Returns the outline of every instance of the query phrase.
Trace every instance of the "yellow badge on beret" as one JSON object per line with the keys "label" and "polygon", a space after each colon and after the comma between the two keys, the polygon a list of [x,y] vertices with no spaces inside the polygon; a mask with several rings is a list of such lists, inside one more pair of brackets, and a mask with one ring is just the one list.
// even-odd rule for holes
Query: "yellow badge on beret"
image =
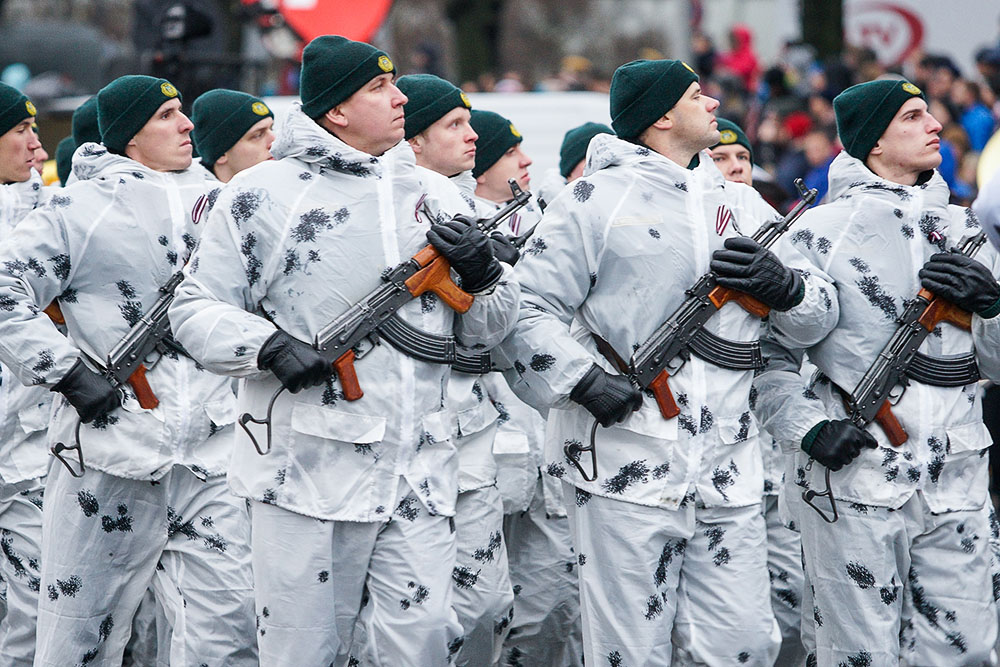
{"label": "yellow badge on beret", "polygon": [[471,104],[468,98],[464,92],[460,92],[460,98],[462,102],[466,108],[471,108]]}
{"label": "yellow badge on beret", "polygon": [[901,87],[904,91],[913,95],[917,95],[921,94],[921,89],[912,83],[908,82],[904,82]]}
{"label": "yellow badge on beret", "polygon": [[26,110],[30,116],[37,116],[36,110],[37,111],[35,106],[30,100],[26,100],[25,105]]}
{"label": "yellow badge on beret", "polygon": [[681,61],[681,64],[689,71],[693,73],[695,73],[693,69],[685,62]]}
{"label": "yellow badge on beret", "polygon": [[522,135],[519,132],[514,126],[513,124],[509,124],[509,128],[512,135],[516,138],[521,138]]}
{"label": "yellow badge on beret", "polygon": [[719,143],[724,144],[733,144],[737,142],[738,138],[737,134],[731,130],[727,129],[720,132],[720,139]]}
{"label": "yellow badge on beret", "polygon": [[389,57],[385,55],[380,55],[377,61],[378,67],[384,72],[389,72],[393,71],[394,67],[392,62]]}
{"label": "yellow badge on beret", "polygon": [[251,107],[252,112],[257,115],[262,116],[267,116],[270,112],[269,108],[265,104],[261,102],[254,102]]}
{"label": "yellow badge on beret", "polygon": [[172,98],[178,96],[178,91],[172,84],[168,82],[163,82],[160,87],[161,92],[165,97]]}

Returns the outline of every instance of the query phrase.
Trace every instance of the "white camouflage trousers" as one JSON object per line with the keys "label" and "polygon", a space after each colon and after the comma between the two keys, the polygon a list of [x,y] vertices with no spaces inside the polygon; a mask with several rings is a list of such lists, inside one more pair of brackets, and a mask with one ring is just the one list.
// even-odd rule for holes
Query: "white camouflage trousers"
{"label": "white camouflage trousers", "polygon": [[884,667],[899,665],[928,666],[988,665],[997,635],[997,618],[990,567],[990,528],[987,510],[931,513],[919,491],[898,510],[839,502],[839,521],[829,524],[807,507],[798,512],[807,577],[811,587],[815,640],[804,633],[810,665]]}
{"label": "white camouflage trousers", "polygon": [[690,503],[674,511],[594,496],[576,488],[567,490],[576,494],[576,503],[566,502],[575,549],[578,555],[585,664],[615,667],[690,665],[770,667],[774,663],[781,637],[770,604],[764,519],[759,504],[740,508],[706,508]]}
{"label": "white camouflage trousers", "polygon": [[251,509],[255,590],[261,667],[320,667],[335,666],[422,667],[450,664],[461,645],[461,629],[452,606],[452,573],[455,561],[454,521],[448,517],[430,515],[401,478],[395,510],[389,522],[355,522],[319,520],[253,500]]}
{"label": "white camouflage trousers", "polygon": [[499,660],[503,643],[509,631],[514,609],[514,598],[509,571],[507,549],[503,539],[503,511],[500,493],[495,485],[459,493],[456,505],[455,527],[457,542],[457,557],[452,576],[455,588],[453,604],[462,627],[463,642],[455,663],[472,667],[493,665]]}
{"label": "white camouflage trousers", "polygon": [[0,481],[0,549],[2,553],[0,560],[0,573],[6,585],[6,612],[0,625],[0,663],[6,667],[32,667],[35,651],[35,633],[41,570],[42,500],[44,489],[44,478],[9,484]]}
{"label": "white camouflage trousers", "polygon": [[248,518],[245,502],[231,494],[223,477],[201,480],[186,468],[177,466],[156,483],[119,478],[88,468],[82,478],[73,478],[62,465],[53,465],[47,482],[43,526],[42,568],[35,662],[36,667],[92,666],[120,666],[134,615],[150,583],[171,627],[169,658],[171,667],[248,667],[258,664],[254,642]]}
{"label": "white camouflage trousers", "polygon": [[514,586],[514,620],[504,645],[502,666],[507,667],[578,667],[582,665],[582,643],[576,554],[573,549],[568,519],[564,517],[550,517],[546,515],[541,481],[539,478],[528,510],[507,515],[504,520],[504,532],[508,549],[512,582]]}
{"label": "white camouflage trousers", "polygon": [[801,639],[801,625],[804,578],[802,564],[800,536],[797,531],[792,529],[781,520],[778,504],[778,495],[764,495],[763,507],[767,536],[767,565],[771,588],[771,606],[781,632],[781,645],[775,667],[800,667],[805,660],[806,652]]}

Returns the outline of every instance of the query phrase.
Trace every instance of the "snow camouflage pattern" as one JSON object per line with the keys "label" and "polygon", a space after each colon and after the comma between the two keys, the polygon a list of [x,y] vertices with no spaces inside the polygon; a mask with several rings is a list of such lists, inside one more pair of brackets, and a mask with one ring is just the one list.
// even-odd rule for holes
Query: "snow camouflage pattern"
{"label": "snow camouflage pattern", "polygon": [[[0,362],[24,384],[52,388],[78,359],[80,349],[94,359],[104,359],[138,317],[159,297],[159,289],[187,258],[201,230],[190,221],[190,210],[197,199],[211,188],[200,169],[174,173],[157,173],[130,159],[111,154],[98,144],[83,144],[73,158],[79,180],[26,216],[0,245],[0,309],[7,311],[0,323]],[[189,358],[171,354],[146,375],[150,385],[160,400],[159,407],[151,411],[140,408],[131,391],[127,391],[123,407],[81,429],[81,440],[87,467],[131,479],[159,479],[177,462],[208,475],[222,475],[231,450],[227,436],[235,419],[235,400],[228,379],[210,374]],[[76,411],[58,396],[48,441],[70,442],[78,419]],[[58,297],[70,338],[63,336],[40,310]]]}
{"label": "snow camouflage pattern", "polygon": [[[930,511],[923,492],[916,493],[898,510],[874,506],[843,504],[840,521],[827,525],[813,510],[801,513],[803,547],[812,601],[811,615],[816,639],[807,648],[815,653],[812,664],[884,667],[899,665],[992,665],[990,653],[997,638],[997,613],[990,573],[989,517],[986,509],[954,511],[937,514]],[[895,545],[892,554],[886,551],[885,545]]]}
{"label": "snow camouflage pattern", "polygon": [[0,627],[0,656],[5,664],[14,667],[32,667],[35,651],[35,633],[38,611],[38,600],[41,583],[41,557],[42,511],[44,488],[42,479],[31,479],[14,484],[0,483],[0,575],[5,585],[5,611]]}
{"label": "snow camouflage pattern", "polygon": [[454,548],[449,517],[431,515],[400,479],[392,519],[384,523],[324,521],[297,514],[272,505],[251,501],[255,588],[257,597],[257,634],[262,664],[272,667],[298,667],[302,665],[390,665],[404,667],[449,664],[461,645],[461,629],[452,606]]}
{"label": "snow camouflage pattern", "polygon": [[[550,439],[546,456],[548,470],[588,492],[636,503],[677,509],[688,492],[696,490],[706,506],[745,506],[759,503],[763,481],[756,423],[749,416],[748,398],[753,372],[725,370],[694,358],[670,381],[683,413],[676,419],[664,420],[651,399],[621,424],[598,431],[599,467],[597,481],[585,482],[564,458],[563,443],[588,439],[592,419],[585,409],[568,402],[569,393],[593,362],[609,367],[589,340],[576,340],[568,329],[574,317],[587,329],[600,335],[626,357],[680,304],[686,290],[707,270],[711,253],[742,226],[744,233],[776,215],[750,187],[728,183],[705,156],[706,168],[690,171],[657,154],[608,135],[600,135],[590,142],[588,175],[563,190],[551,204],[517,268],[522,287],[521,311],[517,331],[502,345],[515,370],[506,374],[516,393],[536,408],[563,407],[569,413],[562,440]],[[822,282],[807,276],[805,301],[791,311],[770,315],[776,325],[793,325],[800,331],[832,325],[837,313],[826,309],[821,296]],[[759,321],[731,303],[707,324],[712,332],[730,340],[752,340],[758,337]],[[717,235],[714,224],[718,207],[729,207],[736,221]]]}
{"label": "snow camouflage pattern", "polygon": [[89,469],[83,478],[74,478],[61,466],[54,466],[47,482],[43,534],[43,554],[36,663],[39,667],[121,664],[132,618],[150,585],[171,628],[169,648],[170,665],[257,666],[256,646],[246,638],[254,635],[250,568],[250,525],[245,504],[230,493],[223,478],[203,480],[182,466],[176,466],[156,483],[125,479]]}
{"label": "snow camouflage pattern", "polygon": [[[834,249],[825,253],[801,240],[792,242],[796,252],[788,262],[830,282],[830,297],[838,302],[841,319],[822,341],[808,350],[809,357],[822,373],[806,388],[797,374],[776,373],[771,380],[759,380],[758,416],[771,432],[783,434],[794,457],[792,478],[799,487],[822,486],[823,466],[804,471],[808,457],[797,448],[806,432],[821,420],[844,417],[842,400],[830,381],[850,391],[896,328],[895,317],[903,312],[906,302],[921,288],[916,273],[940,244],[930,232],[942,235],[948,248],[958,243],[961,237],[979,232],[978,222],[964,208],[948,205],[948,187],[937,173],[924,185],[905,187],[881,181],[858,160],[841,153],[830,166],[831,203],[805,213],[797,224],[816,238],[831,238]],[[898,509],[919,489],[933,512],[980,509],[987,498],[987,462],[983,455],[991,440],[984,425],[975,384],[954,388],[938,387],[912,382],[892,411],[910,437],[900,448],[891,447],[877,425],[868,429],[879,440],[879,449],[863,451],[850,465],[832,475],[832,484],[838,500]],[[972,333],[944,323],[921,346],[922,353],[937,357],[975,352],[981,374],[990,379],[1000,378],[1000,320],[973,316]],[[1000,256],[987,244],[975,258],[1000,274]],[[896,209],[917,229],[922,220],[927,231],[910,237],[900,231]],[[790,342],[784,332],[771,328],[775,340],[790,348],[803,347]]]}
{"label": "snow camouflage pattern", "polygon": [[[426,244],[427,222],[415,212],[427,189],[418,177],[412,152],[404,141],[379,158],[354,150],[317,125],[294,106],[271,149],[277,159],[238,174],[220,196],[206,224],[208,229],[188,267],[170,314],[179,341],[212,372],[247,378],[240,404],[252,414],[263,414],[278,381],[257,368],[257,352],[277,326],[301,340],[312,340],[315,332],[377,286],[381,272],[408,258]],[[387,521],[400,473],[430,512],[451,515],[454,510],[456,459],[445,401],[448,367],[416,361],[382,344],[356,365],[364,399],[347,403],[336,380],[293,396],[283,393],[274,408],[274,450],[266,458],[258,455],[243,434],[238,434],[229,481],[239,495],[326,520]],[[445,306],[423,311],[423,300],[417,299],[398,311],[409,323],[431,333],[453,333],[468,346],[486,349],[497,343],[512,328],[519,286],[508,272],[492,292],[477,298],[470,311],[458,318]],[[424,198],[434,217],[461,206]]]}
{"label": "snow camouflage pattern", "polygon": [[547,498],[542,487],[544,483],[557,482],[560,501],[564,485],[550,476],[538,474],[528,510],[509,513],[504,519],[504,538],[508,549],[512,584],[514,589],[514,616],[503,650],[502,666],[509,667],[550,665],[554,667],[577,667],[582,664],[582,635],[578,586],[578,568],[584,563],[573,550],[569,524],[563,503],[559,503],[560,515],[547,514]]}
{"label": "snow camouflage pattern", "polygon": [[455,524],[457,555],[452,576],[455,588],[453,594],[453,606],[462,625],[462,646],[455,658],[455,664],[472,667],[495,664],[499,659],[502,646],[509,632],[514,610],[514,597],[508,563],[508,548],[503,538],[503,520],[502,503],[496,485],[459,493],[456,507]]}
{"label": "snow camouflage pattern", "polygon": [[765,558],[765,527],[759,506],[706,508],[691,503],[678,510],[647,507],[594,495],[568,507],[579,566],[581,610],[584,620],[584,661],[586,665],[659,666],[696,664],[772,666],[778,650],[779,630],[771,612]]}

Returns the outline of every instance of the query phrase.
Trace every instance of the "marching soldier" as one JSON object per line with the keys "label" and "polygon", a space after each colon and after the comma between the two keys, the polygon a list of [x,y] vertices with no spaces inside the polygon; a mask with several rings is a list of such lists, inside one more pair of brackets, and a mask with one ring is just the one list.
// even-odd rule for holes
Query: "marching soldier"
{"label": "marching soldier", "polygon": [[419,178],[412,149],[404,140],[404,96],[394,83],[395,68],[388,55],[367,44],[325,35],[312,41],[303,52],[300,97],[283,122],[272,150],[276,159],[237,175],[220,195],[170,314],[179,340],[196,359],[218,373],[248,378],[240,398],[252,414],[270,416],[269,437],[259,428],[257,439],[272,443],[270,453],[261,457],[245,436],[239,438],[229,475],[232,488],[251,503],[255,587],[262,665],[343,664],[355,639],[365,654],[349,658],[376,665],[443,665],[461,648],[461,630],[451,607],[455,556],[454,519],[459,467],[446,408],[448,365],[416,359],[386,343],[366,347],[356,364],[357,388],[311,345],[319,331],[383,283],[381,274],[418,253],[429,239],[458,275],[462,289],[476,298],[460,317],[435,294],[414,299],[395,312],[403,322],[434,336],[453,336],[468,348],[489,349],[511,330],[516,314],[518,284],[494,257],[488,238],[468,222],[450,220]]}
{"label": "marching soldier", "polygon": [[243,92],[225,89],[216,89],[204,93],[195,100],[192,106],[192,140],[204,167],[223,183],[227,183],[239,172],[272,158],[269,152],[275,137],[273,130],[274,114],[263,101]]}
{"label": "marching soldier", "polygon": [[[109,381],[108,354],[140,321],[195,245],[199,231],[189,212],[209,186],[202,173],[191,172],[190,122],[181,111],[180,93],[167,81],[145,76],[125,76],[110,83],[98,94],[98,116],[103,145],[83,143],[73,157],[77,182],[49,198],[45,205],[28,215],[0,244],[0,302],[0,360],[25,385],[46,387],[60,394],[47,437],[61,458],[51,469],[46,485],[35,665],[120,664],[133,614],[151,583],[172,627],[170,664],[256,665],[255,646],[245,638],[253,631],[249,567],[249,528],[245,506],[229,493],[224,482],[236,404],[227,379],[210,374],[174,345],[152,354],[145,377],[154,399],[140,404],[133,388]],[[70,337],[63,336],[41,310],[55,300],[60,306]]]}
{"label": "marching soldier", "polygon": [[[663,665],[679,662],[772,665],[780,637],[769,604],[764,520],[760,508],[763,483],[757,430],[748,408],[759,320],[735,304],[725,305],[705,326],[733,352],[727,368],[693,355],[669,380],[680,413],[669,419],[595,350],[598,336],[620,357],[628,358],[685,299],[685,290],[712,267],[720,285],[746,292],[768,306],[775,326],[795,326],[804,337],[837,315],[821,300],[821,281],[788,268],[770,251],[742,235],[776,216],[750,188],[726,182],[716,168],[690,169],[719,138],[714,114],[719,102],[703,94],[696,74],[680,60],[635,61],[617,69],[611,85],[611,124],[617,136],[599,135],[591,140],[585,174],[552,202],[517,270],[523,287],[519,325],[505,347],[514,359],[513,388],[534,407],[566,410],[560,440],[549,438],[547,473],[569,482],[567,504],[579,568],[586,664]],[[570,335],[574,320],[587,335]],[[714,351],[704,355],[723,363]]]}

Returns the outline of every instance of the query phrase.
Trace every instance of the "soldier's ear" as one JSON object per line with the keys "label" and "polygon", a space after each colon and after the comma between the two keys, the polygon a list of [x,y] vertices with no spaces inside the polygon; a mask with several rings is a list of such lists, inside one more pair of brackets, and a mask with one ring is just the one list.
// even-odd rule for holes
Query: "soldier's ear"
{"label": "soldier's ear", "polygon": [[413,137],[411,137],[408,141],[415,155],[421,154],[425,143],[425,140],[422,134],[418,134]]}
{"label": "soldier's ear", "polygon": [[880,139],[872,148],[870,152],[869,151],[869,156],[876,155],[881,155],[884,151],[880,144]]}
{"label": "soldier's ear", "polygon": [[338,105],[329,110],[322,117],[335,127],[347,127],[349,124],[348,119],[340,105]]}
{"label": "soldier's ear", "polygon": [[217,165],[228,164],[228,151],[220,156],[216,159],[214,164]]}
{"label": "soldier's ear", "polygon": [[669,113],[663,115],[650,126],[660,130],[666,130],[672,128],[674,123],[670,117]]}

